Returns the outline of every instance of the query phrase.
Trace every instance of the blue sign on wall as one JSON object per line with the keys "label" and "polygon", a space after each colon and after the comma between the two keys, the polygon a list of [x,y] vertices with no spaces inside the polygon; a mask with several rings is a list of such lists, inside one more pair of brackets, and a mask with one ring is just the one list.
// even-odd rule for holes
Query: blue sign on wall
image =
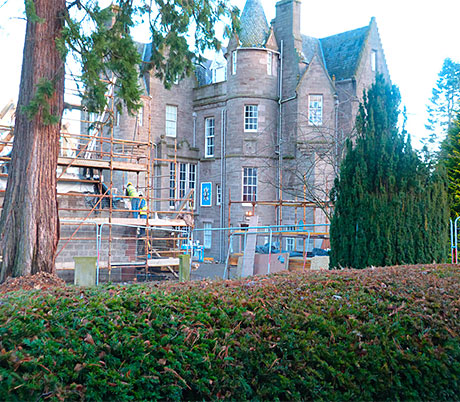
{"label": "blue sign on wall", "polygon": [[204,182],[206,183],[201,183],[201,206],[205,207],[209,207],[212,206],[212,183],[208,182]]}

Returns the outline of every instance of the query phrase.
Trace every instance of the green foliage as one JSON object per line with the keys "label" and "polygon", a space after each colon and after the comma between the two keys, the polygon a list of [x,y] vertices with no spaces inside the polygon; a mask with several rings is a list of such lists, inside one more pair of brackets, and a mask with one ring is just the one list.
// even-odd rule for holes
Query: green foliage
{"label": "green foliage", "polygon": [[44,19],[39,17],[36,12],[35,4],[33,0],[25,0],[25,12],[28,20],[35,23],[44,23],[45,21]]}
{"label": "green foliage", "polygon": [[125,287],[108,286],[97,289],[64,289],[11,294],[0,299],[0,394],[5,401],[48,399],[53,400],[123,401],[130,400],[204,400],[215,399],[238,400],[389,400],[455,400],[460,389],[460,350],[458,310],[458,286],[460,274],[455,266],[420,268],[410,267],[362,271],[326,272],[303,275],[293,274],[254,278],[244,281],[188,284],[154,287],[136,285]]}
{"label": "green foliage", "polygon": [[40,111],[41,113],[42,120],[45,125],[54,125],[58,124],[60,120],[60,116],[53,115],[51,112],[50,99],[54,96],[55,90],[54,83],[46,78],[41,78],[37,84],[35,93],[28,105],[23,107],[22,110],[26,113],[28,118],[32,120]]}
{"label": "green foliage", "polygon": [[433,89],[429,105],[427,109],[429,116],[428,123],[426,127],[431,133],[427,142],[432,143],[439,142],[451,127],[456,114],[459,110],[460,94],[460,63],[457,63],[448,58],[446,58],[440,71],[436,85]]}
{"label": "green foliage", "polygon": [[336,180],[332,195],[335,206],[334,214],[331,224],[331,262],[333,266],[361,268],[372,266],[382,266],[439,261],[444,261],[447,255],[448,213],[445,172],[441,167],[433,169],[428,165],[423,164],[411,147],[410,140],[404,133],[400,133],[398,127],[400,96],[396,87],[386,85],[382,77],[378,76],[376,82],[365,95],[358,114],[356,124],[358,137],[354,146],[348,141],[346,155],[341,167],[340,178]]}
{"label": "green foliage", "polygon": [[[83,95],[83,102],[89,112],[103,111],[107,103],[107,92],[110,82],[116,82],[116,97],[124,102],[128,112],[134,113],[139,106],[140,90],[138,77],[150,69],[156,76],[163,80],[165,86],[169,89],[174,82],[191,74],[194,69],[194,63],[199,62],[201,52],[210,48],[219,49],[221,45],[216,36],[215,27],[224,16],[230,18],[236,28],[239,9],[230,9],[228,0],[184,1],[169,1],[139,2],[140,6],[135,6],[132,1],[117,0],[110,7],[101,9],[96,1],[81,1],[73,3],[78,5],[81,11],[69,10],[62,38],[58,38],[58,47],[64,55],[66,46],[82,66],[82,80],[81,91]],[[151,30],[152,52],[150,61],[143,62],[136,46],[130,35],[130,30],[140,18],[148,21]],[[192,30],[194,34],[195,52],[190,51],[188,39]]]}
{"label": "green foliage", "polygon": [[448,187],[449,199],[451,214],[453,218],[460,216],[460,111],[454,121],[453,121],[445,139],[442,144],[441,155],[441,161],[445,166],[447,170],[448,180]]}

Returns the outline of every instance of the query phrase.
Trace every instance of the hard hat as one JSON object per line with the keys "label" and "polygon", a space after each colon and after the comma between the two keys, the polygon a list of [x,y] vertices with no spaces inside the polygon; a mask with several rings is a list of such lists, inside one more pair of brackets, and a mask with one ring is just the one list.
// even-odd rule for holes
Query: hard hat
{"label": "hard hat", "polygon": [[132,184],[133,183],[129,182],[128,181],[127,186],[132,185]]}
{"label": "hard hat", "polygon": [[139,196],[142,197],[143,195],[143,193],[141,192],[139,192]]}

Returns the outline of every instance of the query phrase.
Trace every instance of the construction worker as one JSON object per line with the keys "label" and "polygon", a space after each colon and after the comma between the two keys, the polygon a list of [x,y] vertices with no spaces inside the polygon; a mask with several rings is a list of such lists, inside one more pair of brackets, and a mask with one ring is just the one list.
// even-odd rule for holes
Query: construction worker
{"label": "construction worker", "polygon": [[140,218],[146,219],[147,217],[147,212],[148,208],[147,207],[147,203],[142,192],[139,193],[140,201],[139,206],[140,214],[139,212]]}
{"label": "construction worker", "polygon": [[126,192],[126,196],[131,197],[131,208],[133,212],[133,217],[138,219],[139,215],[139,204],[140,200],[139,199],[139,195],[136,189],[131,182],[127,182]]}
{"label": "construction worker", "polygon": [[[138,232],[138,237],[144,240],[142,240],[137,242],[137,251],[138,255],[143,257],[147,254],[147,250],[149,250],[149,241],[145,238],[146,234],[146,227],[139,227]],[[139,210],[140,210],[139,214],[141,219],[147,219],[147,213],[148,209],[147,207],[147,203],[142,192],[139,192],[140,201],[139,206]]]}

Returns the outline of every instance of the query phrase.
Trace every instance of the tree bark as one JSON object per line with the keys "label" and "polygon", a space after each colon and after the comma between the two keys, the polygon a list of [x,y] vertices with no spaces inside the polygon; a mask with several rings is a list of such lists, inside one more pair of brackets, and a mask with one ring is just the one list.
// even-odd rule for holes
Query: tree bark
{"label": "tree bark", "polygon": [[[0,284],[9,276],[15,277],[44,271],[55,272],[55,257],[59,236],[59,225],[56,180],[56,172],[59,149],[60,123],[63,110],[64,86],[64,61],[57,49],[55,41],[61,33],[66,4],[64,0],[34,0],[36,14],[40,20],[33,19],[28,16],[18,103],[15,122],[12,156],[2,214],[0,219],[1,247],[3,259],[0,272]],[[53,82],[54,94],[47,99],[51,114],[59,117],[59,123],[54,125],[46,124],[43,120],[44,112],[42,107],[30,118],[24,110],[34,98],[40,78]]]}

